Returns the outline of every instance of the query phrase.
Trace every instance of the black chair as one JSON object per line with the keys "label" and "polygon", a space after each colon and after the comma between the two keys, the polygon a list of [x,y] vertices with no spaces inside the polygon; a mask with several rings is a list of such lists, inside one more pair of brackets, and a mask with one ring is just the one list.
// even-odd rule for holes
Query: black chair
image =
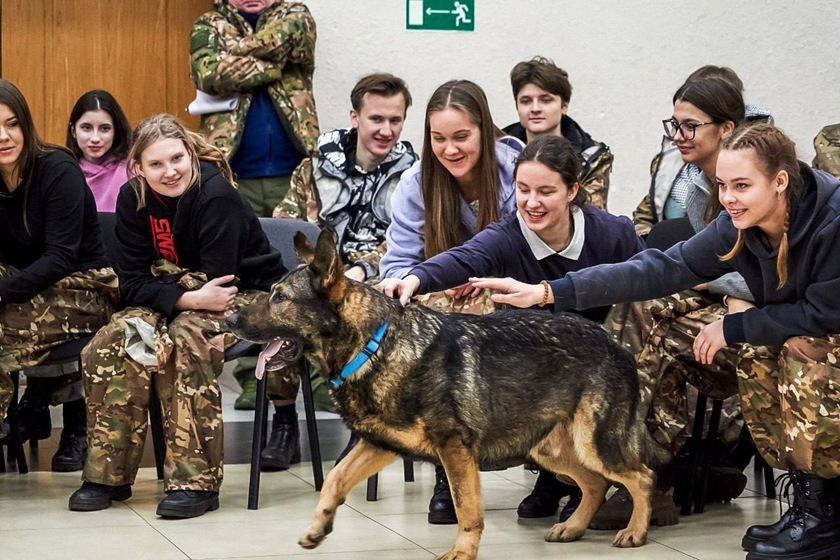
{"label": "black chair", "polygon": [[[261,225],[274,249],[280,252],[287,270],[294,270],[300,264],[294,248],[293,240],[296,232],[301,230],[314,245],[320,232],[318,226],[305,221],[290,219],[260,218]],[[267,379],[265,375],[258,383],[252,446],[248,500],[248,509],[258,509],[260,479],[261,453],[265,446],[267,437],[268,403],[266,392]],[[301,383],[315,487],[318,491],[322,487],[324,478],[320,446],[318,435],[308,361],[301,359]]]}

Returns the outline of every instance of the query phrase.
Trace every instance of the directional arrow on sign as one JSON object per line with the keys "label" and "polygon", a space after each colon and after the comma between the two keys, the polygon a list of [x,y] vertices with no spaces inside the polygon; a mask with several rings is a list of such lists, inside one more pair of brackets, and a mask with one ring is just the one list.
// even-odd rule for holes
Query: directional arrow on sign
{"label": "directional arrow on sign", "polygon": [[426,13],[428,14],[426,15],[439,14],[449,14],[452,13],[448,10],[434,10],[431,8],[427,8]]}

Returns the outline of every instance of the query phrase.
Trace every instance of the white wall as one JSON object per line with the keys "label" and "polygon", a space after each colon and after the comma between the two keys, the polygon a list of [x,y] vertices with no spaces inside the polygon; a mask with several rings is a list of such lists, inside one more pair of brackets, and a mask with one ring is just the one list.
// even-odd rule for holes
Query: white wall
{"label": "white wall", "polygon": [[837,0],[810,0],[806,2],[740,0],[622,0],[615,2],[576,0],[476,0],[475,32],[467,33],[405,30],[405,0],[305,0],[318,24],[317,68],[315,78],[315,90],[322,130],[348,125],[349,93],[358,78],[372,71],[389,71],[408,81],[415,103],[409,113],[403,137],[420,149],[425,102],[437,86],[452,78],[468,78],[480,84],[487,93],[496,123],[503,126],[517,120],[508,75],[514,64],[538,54],[546,56],[568,71],[574,89],[569,112],[594,138],[608,144],[616,155],[608,208],[615,213],[629,214],[648,189],[650,161],[661,141],[661,120],[671,115],[671,96],[691,71],[704,64],[728,65],[737,71],[746,86],[745,100],[771,109],[778,124],[796,140],[801,158],[810,161],[813,156],[812,138],[823,125],[840,121],[840,52],[838,48],[840,5]]}

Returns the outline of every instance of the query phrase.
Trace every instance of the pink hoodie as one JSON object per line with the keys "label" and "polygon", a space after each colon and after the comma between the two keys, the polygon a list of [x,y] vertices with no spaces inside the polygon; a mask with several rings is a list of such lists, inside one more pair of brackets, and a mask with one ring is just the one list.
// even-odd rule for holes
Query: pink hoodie
{"label": "pink hoodie", "polygon": [[128,180],[126,166],[126,162],[112,158],[101,164],[92,163],[84,159],[79,162],[88,184],[94,196],[98,212],[114,212],[119,189]]}

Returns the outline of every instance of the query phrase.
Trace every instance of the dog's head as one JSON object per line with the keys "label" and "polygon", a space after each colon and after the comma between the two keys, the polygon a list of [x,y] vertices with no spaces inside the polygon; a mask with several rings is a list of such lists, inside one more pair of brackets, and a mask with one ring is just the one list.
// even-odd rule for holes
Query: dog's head
{"label": "dog's head", "polygon": [[328,337],[337,330],[339,321],[338,308],[347,288],[343,265],[336,251],[337,237],[332,231],[324,230],[319,236],[314,249],[302,232],[296,233],[294,240],[295,248],[304,266],[295,269],[273,285],[268,295],[259,297],[250,304],[228,318],[227,322],[232,331],[241,338],[269,345],[262,353],[259,367],[270,370],[281,368],[298,360],[304,350],[312,348],[313,341]]}

